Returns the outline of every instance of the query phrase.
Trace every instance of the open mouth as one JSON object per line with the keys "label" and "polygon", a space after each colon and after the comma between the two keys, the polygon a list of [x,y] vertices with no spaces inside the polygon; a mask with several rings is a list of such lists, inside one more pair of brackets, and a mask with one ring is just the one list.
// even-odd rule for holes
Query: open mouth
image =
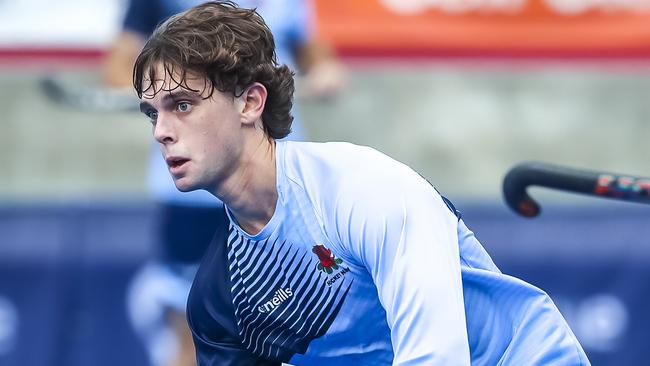
{"label": "open mouth", "polygon": [[173,157],[171,158],[167,158],[166,161],[167,165],[171,168],[177,168],[179,167],[188,161],[189,161],[189,159],[181,158],[177,158]]}

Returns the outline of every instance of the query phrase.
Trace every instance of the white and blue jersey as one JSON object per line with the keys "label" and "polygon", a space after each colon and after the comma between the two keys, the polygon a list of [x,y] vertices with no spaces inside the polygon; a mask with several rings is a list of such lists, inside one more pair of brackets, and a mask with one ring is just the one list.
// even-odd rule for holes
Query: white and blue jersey
{"label": "white and blue jersey", "polygon": [[525,282],[501,273],[450,203],[412,169],[372,149],[344,143],[315,143],[277,142],[276,157],[278,202],[272,218],[260,232],[253,236],[246,233],[232,220],[217,232],[194,281],[188,304],[188,318],[194,337],[199,365],[273,365],[285,362],[297,365],[469,365],[589,365],[585,353],[554,304],[544,292]]}

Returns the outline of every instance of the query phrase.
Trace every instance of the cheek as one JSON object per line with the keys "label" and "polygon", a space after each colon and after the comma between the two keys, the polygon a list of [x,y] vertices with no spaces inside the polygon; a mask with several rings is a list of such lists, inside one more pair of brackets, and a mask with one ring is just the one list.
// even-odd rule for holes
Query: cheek
{"label": "cheek", "polygon": [[228,148],[227,144],[222,137],[212,133],[208,133],[201,136],[203,148],[202,150],[205,158],[213,160],[223,158],[226,154],[227,156]]}

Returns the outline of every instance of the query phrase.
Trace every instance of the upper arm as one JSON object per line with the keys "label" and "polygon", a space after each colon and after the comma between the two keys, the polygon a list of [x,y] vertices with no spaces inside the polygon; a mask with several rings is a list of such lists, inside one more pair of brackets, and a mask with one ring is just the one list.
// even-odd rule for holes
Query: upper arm
{"label": "upper arm", "polygon": [[132,87],[132,76],[133,66],[137,57],[145,42],[145,38],[140,33],[136,33],[131,31],[125,30],[120,33],[110,46],[104,59],[102,70],[102,77],[104,85],[111,87],[122,88]]}
{"label": "upper arm", "polygon": [[457,231],[457,219],[447,207],[437,192],[423,179],[409,168],[400,169],[379,175],[374,181],[359,177],[348,200],[341,200],[338,207],[339,235],[354,257],[366,267],[376,285],[380,301],[386,311],[395,356],[394,365],[444,365],[469,364],[469,355],[461,278]]}
{"label": "upper arm", "polygon": [[130,0],[127,4],[126,10],[123,18],[121,31],[111,43],[107,51],[102,67],[102,80],[105,86],[120,88],[126,88],[131,87],[133,66],[137,57],[141,50],[147,38],[151,35],[158,24],[168,16],[164,13],[159,1],[145,0]]}

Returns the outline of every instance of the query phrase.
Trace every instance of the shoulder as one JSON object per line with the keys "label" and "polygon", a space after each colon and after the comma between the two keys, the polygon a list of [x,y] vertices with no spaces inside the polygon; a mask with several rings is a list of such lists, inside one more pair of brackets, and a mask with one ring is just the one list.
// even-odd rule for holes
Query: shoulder
{"label": "shoulder", "polygon": [[440,200],[439,195],[430,183],[408,166],[372,148],[353,144],[335,142],[337,143],[287,143],[284,159],[285,173],[288,180],[304,189],[317,210],[321,212],[326,226],[339,226],[352,217],[361,217],[370,219],[402,214],[406,208],[414,203],[427,204],[432,200]]}
{"label": "shoulder", "polygon": [[321,143],[288,141],[282,142],[285,146],[283,159],[289,174],[295,174],[299,171],[341,179],[348,177],[358,178],[364,175],[380,175],[388,170],[395,170],[410,169],[405,165],[370,147],[344,142],[333,142]]}
{"label": "shoulder", "polygon": [[343,142],[314,143],[296,142],[286,142],[282,159],[283,173],[288,180],[303,187],[306,191],[327,195],[330,201],[334,197],[347,192],[352,193],[360,193],[380,189],[400,183],[398,181],[409,177],[413,178],[420,177],[411,169],[405,165],[372,148]]}

